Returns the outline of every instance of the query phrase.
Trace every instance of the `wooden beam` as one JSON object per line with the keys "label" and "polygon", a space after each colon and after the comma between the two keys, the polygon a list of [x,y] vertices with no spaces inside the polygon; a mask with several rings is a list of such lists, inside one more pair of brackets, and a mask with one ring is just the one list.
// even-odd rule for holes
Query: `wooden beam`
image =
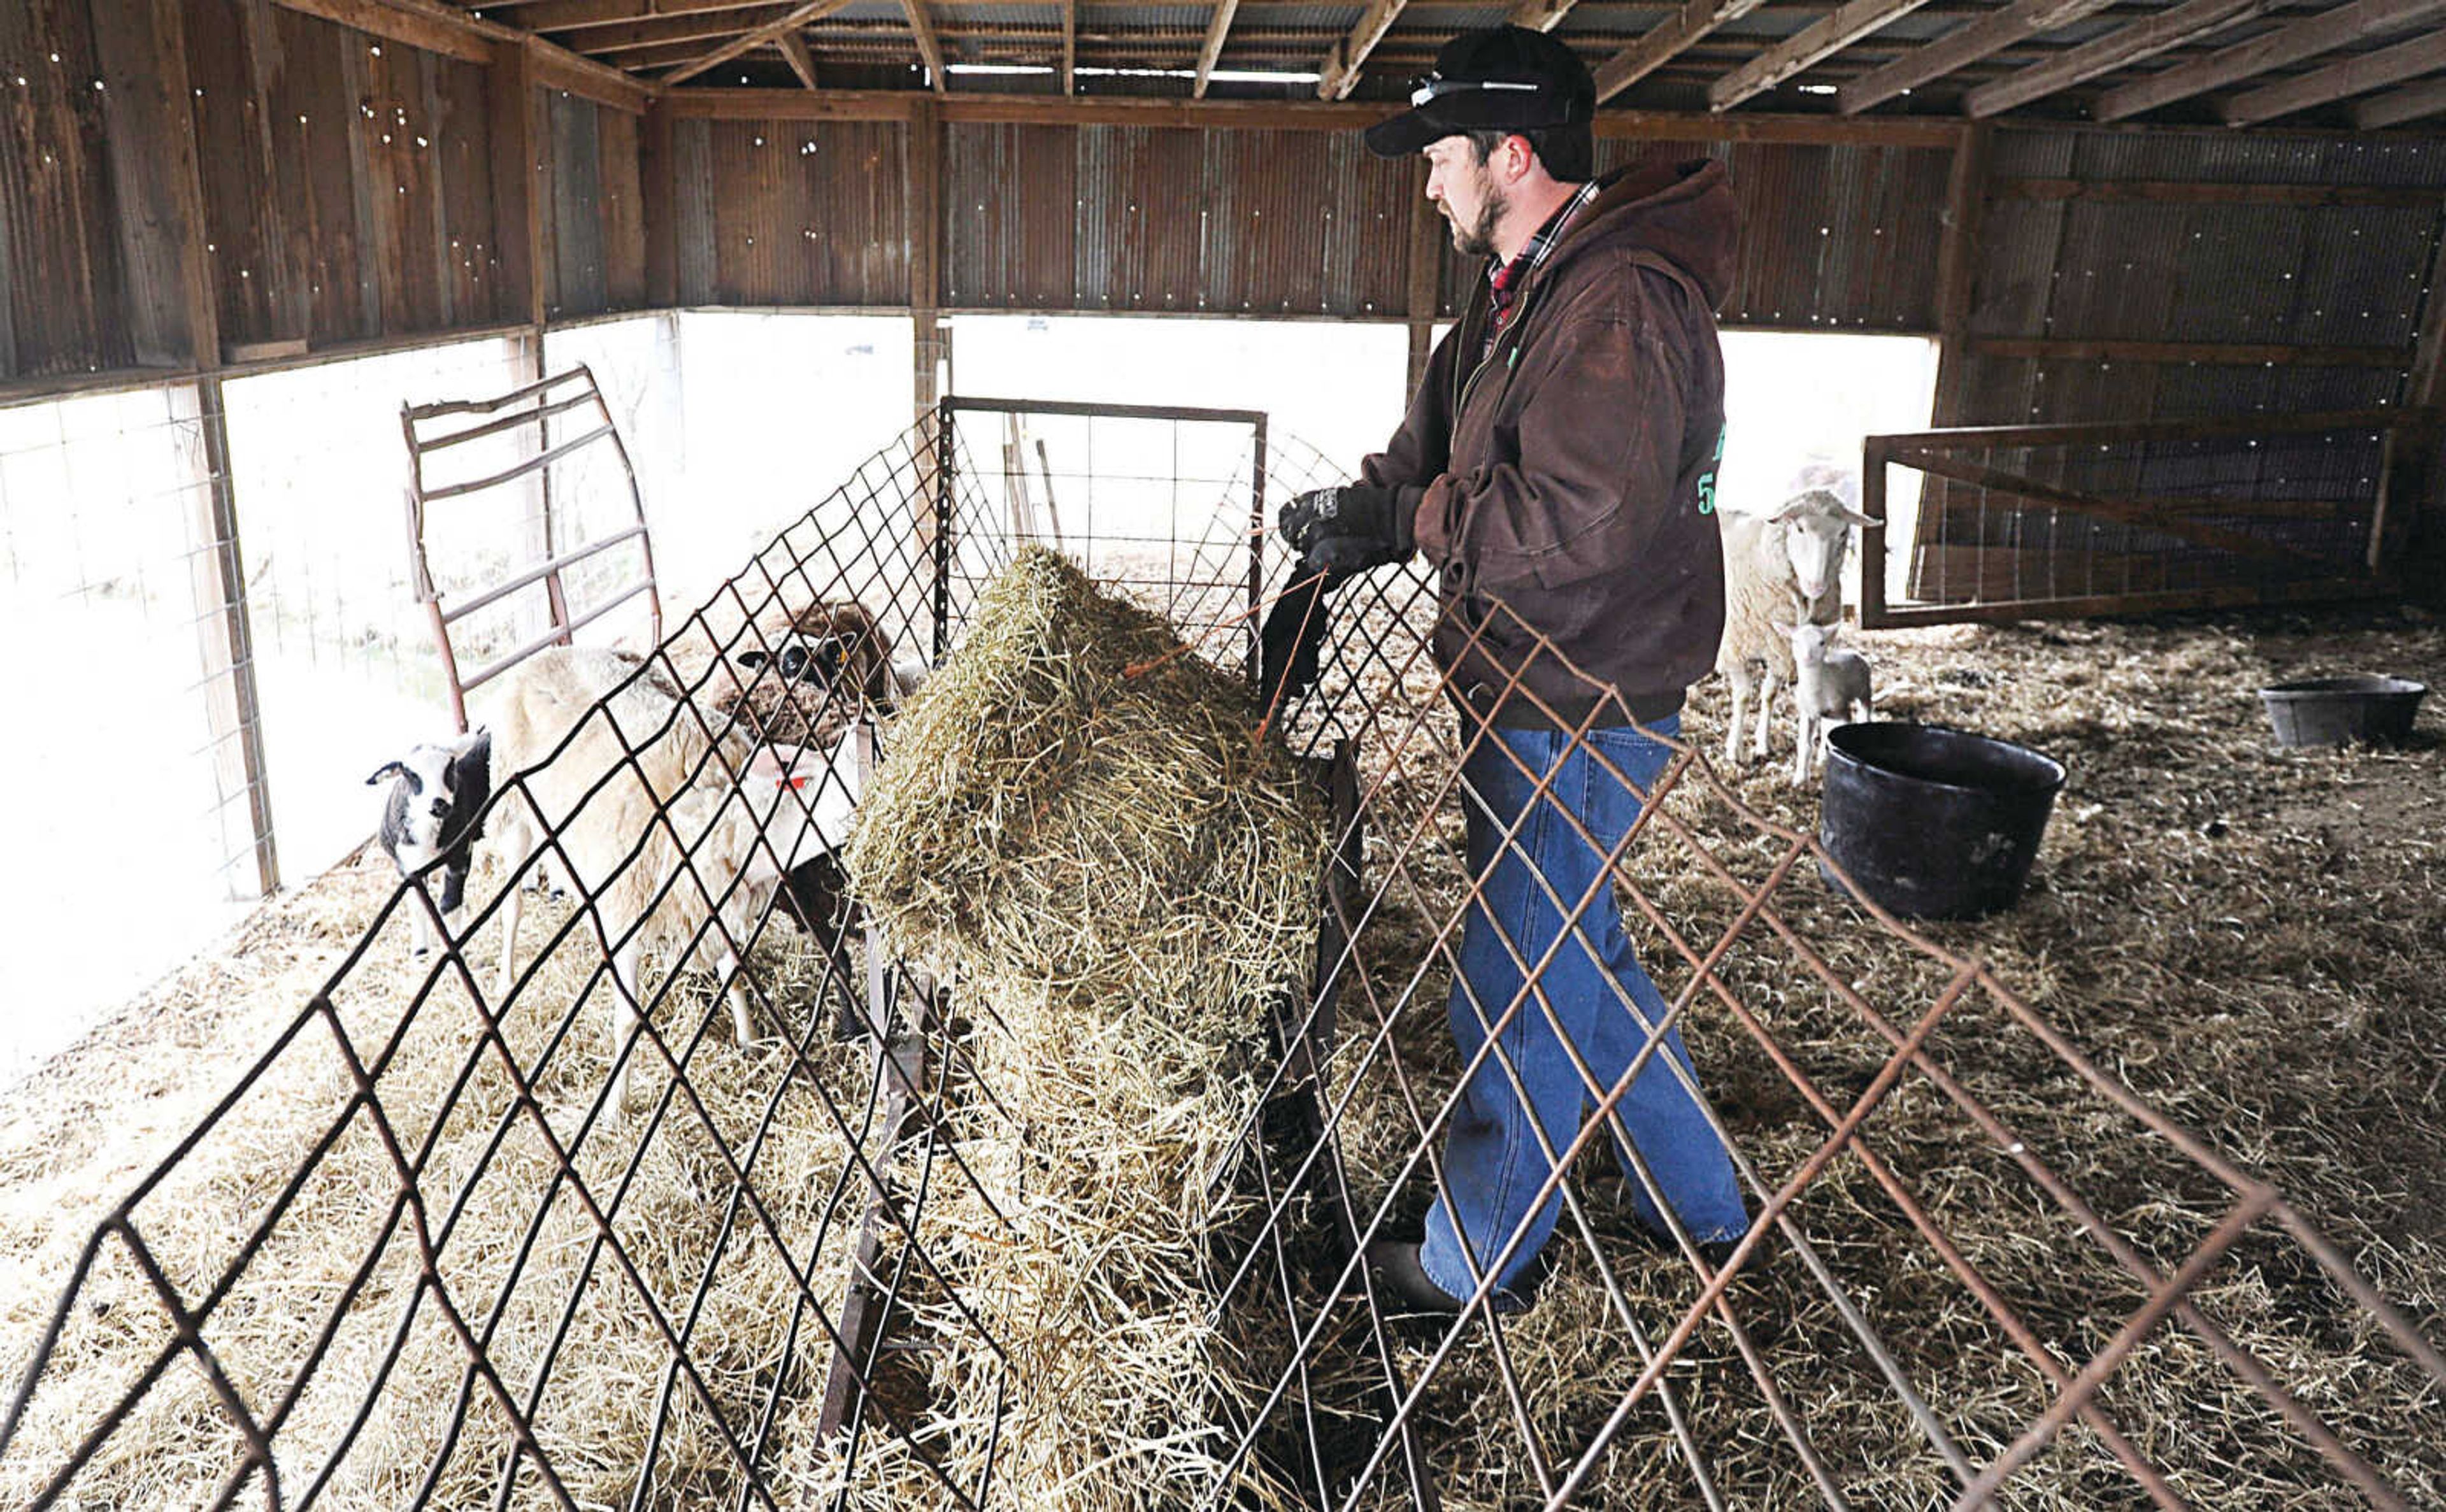
{"label": "wooden beam", "polygon": [[777,47],[791,68],[808,90],[819,88],[811,53],[802,32],[789,30],[775,39]]}
{"label": "wooden beam", "polygon": [[1971,350],[1981,356],[2020,359],[2296,366],[2337,366],[2406,369],[2415,353],[2406,347],[2205,343],[2047,338],[1980,338],[1970,343]]}
{"label": "wooden beam", "polygon": [[2380,129],[2446,113],[2446,77],[2373,97],[2355,105],[2352,112],[2355,128],[2365,131]]}
{"label": "wooden beam", "polygon": [[1212,75],[1232,27],[1240,0],[1216,0],[1198,56],[1192,98],[1203,100]]}
{"label": "wooden beam", "polygon": [[1075,96],[1078,34],[1077,16],[1077,0],[1061,0],[1063,46],[1061,73],[1064,97]]}
{"label": "wooden beam", "polygon": [[2267,13],[2279,0],[2190,0],[2124,26],[2055,57],[1970,90],[1964,98],[1964,113],[1977,120],[1993,116],[2188,43],[2204,34]]}
{"label": "wooden beam", "polygon": [[1708,87],[1708,105],[1713,110],[1725,111],[1801,72],[1888,24],[1921,8],[1928,0],[1850,0],[1833,12],[1765,51]]}
{"label": "wooden beam", "polygon": [[655,94],[651,85],[622,71],[591,59],[584,58],[540,39],[526,38],[523,45],[534,61],[535,79],[539,87],[561,91],[634,115],[641,115]]}
{"label": "wooden beam", "polygon": [[749,29],[737,38],[666,74],[658,83],[661,87],[671,86],[773,42],[777,37],[845,8],[851,0],[804,0],[779,17]]}
{"label": "wooden beam", "polygon": [[2193,62],[2185,63],[2098,95],[2092,115],[2098,121],[2115,121],[2351,44],[2409,28],[2446,12],[2446,0],[2356,0],[2352,3],[2295,22]]}
{"label": "wooden beam", "polygon": [[684,15],[631,21],[621,25],[588,28],[572,34],[572,46],[587,55],[598,55],[632,48],[688,43],[714,43],[727,41],[744,30],[787,15],[791,4],[778,3],[734,10],[695,12]]}
{"label": "wooden beam", "polygon": [[772,0],[541,0],[512,12],[517,25],[536,33],[558,32],[690,16],[702,17],[767,8]]}
{"label": "wooden beam", "polygon": [[1846,115],[1856,114],[1910,89],[1914,89],[2028,38],[2066,26],[2106,9],[2114,0],[2020,0],[1985,19],[1969,22],[1837,89],[1837,108]]}
{"label": "wooden beam", "polygon": [[[1387,115],[1386,104],[1140,97],[1084,97],[1070,101],[1041,96],[965,94],[942,102],[943,120],[961,124],[1134,125],[1237,129],[1345,131],[1363,127]],[[1836,117],[1605,110],[1593,121],[1594,136],[1602,140],[1698,143],[1735,142],[1951,149],[1962,134],[1959,121],[1901,117],[1847,120]],[[675,119],[765,120],[907,121],[917,95],[911,91],[738,88],[677,88],[658,97]]]}
{"label": "wooden beam", "polygon": [[939,96],[948,92],[948,74],[937,31],[926,0],[899,0],[910,28],[913,43],[920,60],[927,71],[931,91]]}
{"label": "wooden beam", "polygon": [[1991,187],[1992,197],[2054,202],[2077,200],[2132,203],[2278,206],[2303,208],[2340,207],[2435,209],[2440,197],[2437,189],[2339,185],[2132,179],[2094,180],[2044,177],[2007,177],[1996,179]]}
{"label": "wooden beam", "polygon": [[640,133],[640,188],[646,241],[645,255],[648,306],[668,309],[678,305],[678,211],[677,157],[671,110],[659,100],[645,115]]}
{"label": "wooden beam", "polygon": [[1367,58],[1406,8],[1408,0],[1372,0],[1347,35],[1338,40],[1319,63],[1320,80],[1316,94],[1321,101],[1336,102],[1347,99],[1358,83]]}
{"label": "wooden beam", "polygon": [[387,0],[274,0],[281,7],[351,28],[376,37],[474,63],[489,63],[492,43],[473,18],[461,13],[453,18],[410,6],[395,6]]}
{"label": "wooden beam", "polygon": [[2230,125],[2252,124],[2446,69],[2446,27],[2407,42],[2354,56],[2286,81],[2234,96],[2222,103],[2221,115]]}
{"label": "wooden beam", "polygon": [[1576,0],[1515,0],[1507,18],[1509,24],[1542,32],[1552,31],[1573,9]]}
{"label": "wooden beam", "polygon": [[1940,427],[1960,424],[1963,420],[1966,341],[1973,311],[1986,201],[1991,131],[1985,124],[1966,127],[1952,159],[1936,275],[1939,337],[1938,361],[1931,421]]}
{"label": "wooden beam", "polygon": [[273,0],[276,5],[351,28],[376,37],[469,62],[488,65],[501,43],[517,43],[535,50],[541,84],[636,114],[651,92],[644,84],[518,28],[481,19],[437,0]]}
{"label": "wooden beam", "polygon": [[538,159],[544,148],[536,122],[536,82],[532,53],[520,43],[497,43],[486,84],[491,150],[490,172],[494,212],[497,262],[493,271],[497,315],[534,327],[544,323],[542,173]]}
{"label": "wooden beam", "polygon": [[1601,103],[1623,91],[1718,28],[1740,18],[1758,9],[1762,0],[1686,0],[1681,8],[1633,44],[1609,57],[1594,70],[1597,99]]}

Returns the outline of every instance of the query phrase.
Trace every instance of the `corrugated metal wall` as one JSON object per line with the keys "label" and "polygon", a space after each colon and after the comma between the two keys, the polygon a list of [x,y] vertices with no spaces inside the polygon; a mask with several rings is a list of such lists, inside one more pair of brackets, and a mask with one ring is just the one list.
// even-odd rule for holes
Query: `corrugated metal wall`
{"label": "corrugated metal wall", "polygon": [[[2125,199],[1992,197],[1986,206],[1961,420],[1964,423],[2064,422],[2361,408],[2400,400],[2446,211],[2446,142],[2259,137],[2237,134],[2000,130],[1995,139],[1990,183],[2023,178],[2188,183],[2317,185],[2418,191],[2399,204],[2173,203]],[[2092,356],[1978,355],[1978,338],[2215,344],[2367,349],[2369,361],[2332,351],[2316,361],[2117,361]]]}
{"label": "corrugated metal wall", "polygon": [[685,120],[673,123],[680,302],[688,305],[904,307],[909,303],[909,234],[904,198],[907,127],[895,122],[718,121]]}
{"label": "corrugated metal wall", "polygon": [[315,346],[488,323],[513,314],[497,300],[484,68],[364,34],[298,12],[235,0],[187,0],[185,23],[212,265],[223,341],[233,345],[303,339]]}
{"label": "corrugated metal wall", "polygon": [[646,245],[638,122],[636,117],[558,91],[543,93],[546,141],[543,278],[547,317],[571,318],[642,307],[646,300]]}
{"label": "corrugated metal wall", "polygon": [[0,83],[9,97],[0,115],[0,376],[52,376],[124,365],[134,360],[121,306],[123,274],[114,232],[118,214],[109,169],[103,101],[92,84],[99,74],[90,22],[85,7],[31,4],[0,4],[0,57],[15,71]]}

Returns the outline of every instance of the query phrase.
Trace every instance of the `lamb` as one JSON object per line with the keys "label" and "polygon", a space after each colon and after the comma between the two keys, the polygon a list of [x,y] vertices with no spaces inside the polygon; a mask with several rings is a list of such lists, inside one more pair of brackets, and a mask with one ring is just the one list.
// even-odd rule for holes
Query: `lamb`
{"label": "lamb", "polygon": [[1770,515],[1726,513],[1720,515],[1726,584],[1726,623],[1715,663],[1731,688],[1732,705],[1726,730],[1724,759],[1729,765],[1740,760],[1740,736],[1752,688],[1759,688],[1754,755],[1762,759],[1768,752],[1770,717],[1778,686],[1797,677],[1788,635],[1777,625],[1778,614],[1820,624],[1839,623],[1841,607],[1840,569],[1853,527],[1881,523],[1852,507],[1834,489],[1813,486],[1795,495]]}
{"label": "lamb", "polygon": [[[461,908],[474,841],[482,836],[482,812],[490,793],[490,734],[481,729],[451,745],[418,742],[404,757],[387,762],[366,779],[368,787],[391,780],[377,837],[404,878],[412,877],[439,862],[442,868],[439,907],[445,928],[456,934],[450,918]],[[413,953],[421,958],[433,947],[433,924],[428,910],[414,909]]]}
{"label": "lamb", "polygon": [[1872,670],[1865,658],[1853,650],[1833,646],[1839,625],[1784,619],[1781,623],[1789,637],[1796,668],[1795,698],[1797,725],[1795,761],[1790,780],[1793,786],[1803,786],[1821,758],[1825,741],[1833,724],[1869,719],[1872,702]]}
{"label": "lamb", "polygon": [[845,728],[872,713],[891,713],[925,676],[923,661],[896,656],[893,639],[871,611],[854,600],[825,600],[781,614],[778,603],[760,614],[748,633],[751,645],[732,652],[715,644],[709,629],[685,635],[676,643],[674,664],[705,704],[762,740],[828,744]]}
{"label": "lamb", "polygon": [[743,734],[717,727],[691,705],[660,664],[647,668],[626,653],[552,647],[518,664],[490,700],[493,759],[509,777],[495,810],[495,841],[507,862],[499,992],[505,999],[514,989],[521,895],[514,881],[547,842],[588,907],[613,969],[613,1110],[627,1104],[628,1050],[642,1018],[638,966],[643,954],[684,950],[701,965],[710,956],[743,1045],[754,1038],[736,951],[785,874],[845,839],[857,776],[852,729],[825,753],[789,745],[751,746]]}

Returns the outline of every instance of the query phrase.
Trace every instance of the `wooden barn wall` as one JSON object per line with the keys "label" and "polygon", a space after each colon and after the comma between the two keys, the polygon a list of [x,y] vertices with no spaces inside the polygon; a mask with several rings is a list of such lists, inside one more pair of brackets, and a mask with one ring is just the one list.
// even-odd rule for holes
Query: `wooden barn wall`
{"label": "wooden barn wall", "polygon": [[1415,169],[1367,156],[1354,133],[1090,125],[954,124],[946,129],[944,304],[949,307],[1399,319],[1405,311],[1405,260]]}
{"label": "wooden barn wall", "polygon": [[[2446,219],[2446,140],[2264,137],[2237,134],[2000,130],[1990,156],[1957,423],[1998,424],[2179,419],[2365,408],[2402,402]],[[2250,202],[2243,186],[2300,186],[2305,202]],[[2208,185],[2195,202],[2173,196],[2172,185]]]}
{"label": "wooden barn wall", "polygon": [[646,303],[646,238],[641,177],[639,121],[634,116],[556,90],[541,91],[547,127],[538,137],[550,145],[544,159],[543,276],[547,317],[571,318],[640,308]]}
{"label": "wooden barn wall", "polygon": [[226,345],[298,341],[318,346],[491,323],[517,314],[495,271],[484,67],[375,38],[303,13],[239,0],[186,0],[184,21],[221,336]]}
{"label": "wooden barn wall", "polygon": [[679,302],[684,305],[906,308],[910,301],[909,225],[905,196],[908,127],[899,121],[683,121],[672,122]]}
{"label": "wooden barn wall", "polygon": [[9,97],[0,112],[0,377],[33,377],[76,374],[128,365],[136,360],[125,313],[124,275],[115,231],[119,216],[106,117],[107,92],[93,87],[102,71],[90,12],[81,0],[8,0],[0,5],[0,86]]}

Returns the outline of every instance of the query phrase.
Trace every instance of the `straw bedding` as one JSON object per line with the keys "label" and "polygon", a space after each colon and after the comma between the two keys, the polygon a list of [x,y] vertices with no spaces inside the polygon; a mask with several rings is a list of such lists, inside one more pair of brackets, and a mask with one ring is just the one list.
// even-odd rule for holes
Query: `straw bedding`
{"label": "straw bedding", "polygon": [[[434,1138],[418,1184],[435,1232],[451,1223],[437,1276],[472,1329],[502,1303],[490,1346],[506,1389],[523,1402],[537,1366],[554,1357],[536,1432],[579,1506],[622,1504],[634,1485],[668,1351],[611,1253],[586,1265],[596,1227],[565,1182],[546,1203],[555,1164],[532,1120],[514,1116],[498,1156],[476,1173],[517,1092],[499,1054],[478,1054],[481,1021],[453,974],[443,971],[421,1012],[404,1011],[434,967],[409,961],[407,915],[396,911],[330,995],[352,1047],[376,1069],[375,1092],[405,1151]],[[761,1171],[838,1172],[851,1144],[820,1101],[818,1079],[856,1115],[866,1090],[862,1067],[845,1048],[814,1051],[815,1076],[791,1076],[785,1051],[706,1039],[686,1063],[704,1115],[683,1098],[656,1127],[648,1112],[578,1135],[606,1070],[599,1001],[581,1006],[568,1038],[547,1055],[568,1004],[601,959],[583,928],[546,959],[500,1027],[544,1111],[665,1314],[677,1321],[718,1251],[690,1350],[725,1418],[747,1423],[778,1380],[785,1431],[803,1414],[827,1345],[812,1325],[784,1347],[795,1290],[772,1236],[744,1214],[725,1239],[720,1229],[734,1185],[715,1136]],[[86,1233],[328,980],[397,884],[378,857],[339,870],[256,917],[225,956],[199,961],[14,1096],[0,1132],[0,1365],[13,1388]],[[238,1391],[259,1413],[273,1410],[340,1292],[366,1259],[398,1189],[392,1160],[365,1112],[358,1111],[204,1331]],[[168,1278],[190,1300],[203,1295],[324,1129],[343,1116],[353,1079],[328,1025],[310,1021],[273,1070],[134,1212]],[[0,1504],[24,1504],[168,1337],[168,1321],[124,1244],[109,1241],[0,1474]],[[206,1505],[244,1447],[198,1370],[177,1362],[61,1505],[115,1512]],[[467,1356],[428,1293],[368,1421],[316,1505],[373,1509],[407,1505],[445,1441]],[[368,1283],[279,1437],[283,1493],[293,1499],[326,1465],[373,1384],[422,1269],[410,1224],[375,1253]],[[663,1459],[647,1505],[702,1504],[735,1476],[703,1401],[685,1381],[673,1391]],[[837,1295],[856,1211],[824,1228],[828,1184],[764,1179],[758,1189],[796,1264],[813,1263],[816,1295]],[[507,1421],[480,1384],[430,1504],[487,1505],[513,1442]],[[820,953],[769,937],[749,968],[797,1035],[816,1009]],[[689,979],[655,1019],[677,1051],[715,1020],[727,1024],[705,979]],[[460,1108],[437,1131],[430,1113],[474,1058]],[[511,1504],[556,1505],[531,1468]],[[533,1258],[507,1293],[512,1257],[533,1229]],[[546,939],[566,915],[555,905],[527,941]],[[562,1306],[582,1298],[555,1353]],[[484,928],[471,961],[497,939]]]}
{"label": "straw bedding", "polygon": [[850,850],[853,883],[901,947],[958,975],[976,1081],[993,1093],[954,1113],[976,1184],[950,1186],[925,1209],[920,1232],[1009,1359],[941,1305],[933,1380],[953,1462],[980,1466],[998,1401],[1004,1412],[994,1481],[1007,1504],[1031,1508],[1130,1508],[1162,1502],[1162,1488],[1209,1481],[1236,1437],[1232,1425],[1251,1372],[1214,1318],[1200,1271],[1210,1240],[1230,1218],[1234,1137],[1253,1111],[1266,1014],[1309,961],[1324,840],[1321,809],[1279,741],[1252,739],[1246,686],[1184,649],[1162,618],[1101,592],[1059,555],[1030,548],[985,591],[964,642],[908,709]]}

